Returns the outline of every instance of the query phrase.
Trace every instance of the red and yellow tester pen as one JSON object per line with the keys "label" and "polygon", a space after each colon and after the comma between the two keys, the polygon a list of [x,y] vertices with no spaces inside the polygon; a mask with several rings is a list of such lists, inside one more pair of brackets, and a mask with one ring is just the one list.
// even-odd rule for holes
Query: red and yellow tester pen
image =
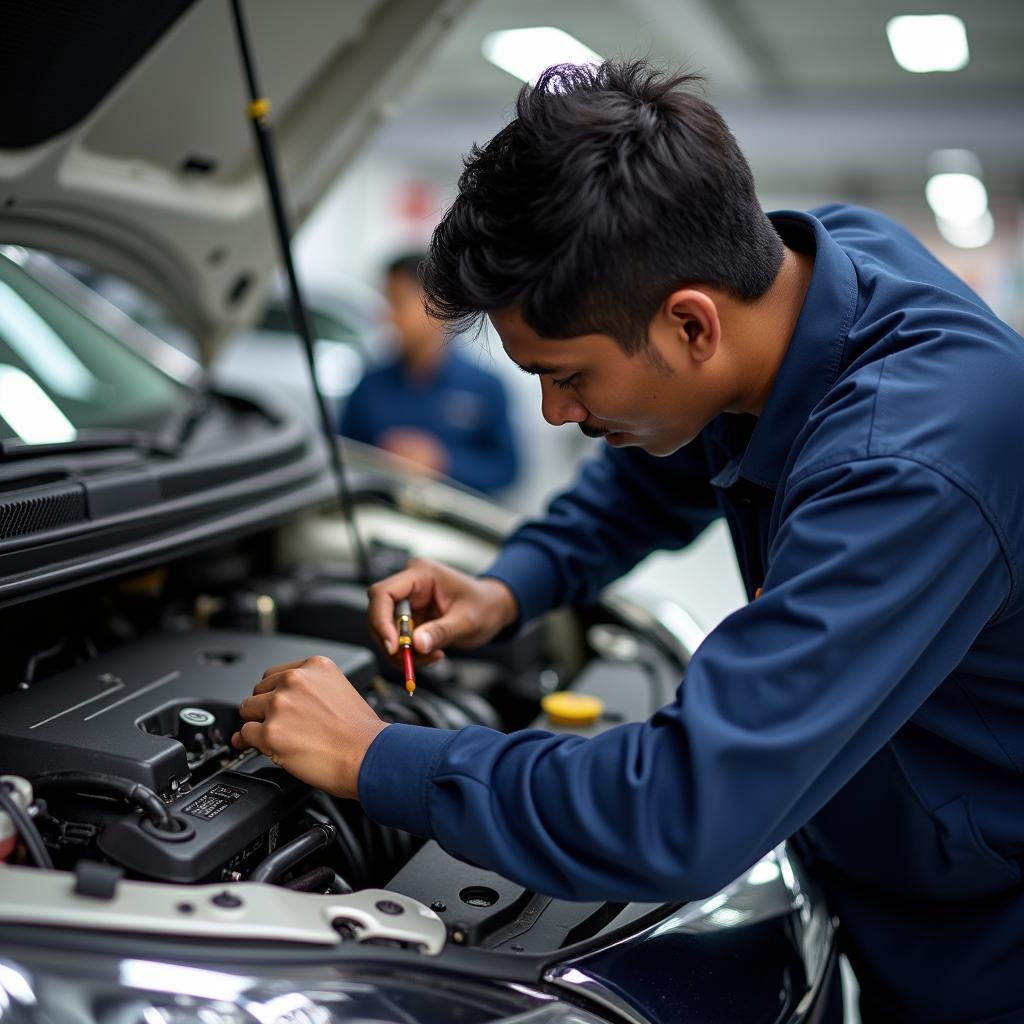
{"label": "red and yellow tester pen", "polygon": [[414,694],[416,687],[413,658],[412,637],[414,626],[411,614],[411,606],[409,600],[400,600],[396,606],[396,618],[399,636],[398,644],[401,651],[405,676],[405,685],[409,697]]}

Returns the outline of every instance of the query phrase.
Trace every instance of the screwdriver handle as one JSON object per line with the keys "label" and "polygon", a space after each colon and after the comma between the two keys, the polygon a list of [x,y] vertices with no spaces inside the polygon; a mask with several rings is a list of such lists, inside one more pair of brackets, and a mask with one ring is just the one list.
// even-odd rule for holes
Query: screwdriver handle
{"label": "screwdriver handle", "polygon": [[416,688],[413,662],[412,641],[413,624],[409,599],[404,599],[397,602],[395,612],[399,635],[398,641],[402,654],[403,666],[405,670],[405,681],[407,693],[412,696]]}

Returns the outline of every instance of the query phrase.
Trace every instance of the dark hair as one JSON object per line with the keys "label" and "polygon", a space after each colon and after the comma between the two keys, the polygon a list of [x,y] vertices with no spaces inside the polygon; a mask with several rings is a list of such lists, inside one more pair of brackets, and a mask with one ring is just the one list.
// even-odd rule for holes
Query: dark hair
{"label": "dark hair", "polygon": [[718,112],[704,100],[679,88],[703,81],[696,75],[662,73],[644,61],[549,68],[533,87],[525,86],[517,96],[516,117],[483,147],[473,145],[459,181],[459,194],[432,236],[428,258],[419,270],[431,314],[461,330],[475,324],[484,313],[516,306],[526,323],[544,337],[562,338],[591,333],[611,334],[628,353],[646,346],[648,325],[663,298],[680,285],[704,283],[749,301],[763,294],[774,280],[783,259],[783,244],[760,206],[748,163]]}
{"label": "dark hair", "polygon": [[391,259],[385,266],[385,276],[398,275],[408,277],[421,284],[420,268],[427,258],[427,253],[420,251],[414,251],[401,254]]}

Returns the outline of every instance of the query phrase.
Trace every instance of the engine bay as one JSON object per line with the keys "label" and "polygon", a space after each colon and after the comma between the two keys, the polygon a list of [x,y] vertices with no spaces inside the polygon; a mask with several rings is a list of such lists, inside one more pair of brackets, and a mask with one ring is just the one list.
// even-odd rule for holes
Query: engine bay
{"label": "engine bay", "polygon": [[[29,782],[33,796],[29,809],[54,869],[75,875],[75,892],[111,900],[121,879],[205,894],[226,906],[236,898],[225,885],[258,881],[299,894],[356,901],[331,922],[342,940],[383,941],[425,949],[430,943],[391,932],[383,905],[398,917],[406,901],[440,921],[448,943],[523,953],[563,948],[650,908],[561,902],[526,890],[507,879],[454,859],[433,842],[372,822],[354,801],[337,800],[300,782],[256,750],[234,750],[229,739],[240,723],[238,708],[267,667],[316,655],[331,657],[384,720],[448,729],[477,724],[505,731],[530,726],[560,729],[541,714],[541,699],[554,690],[576,689],[603,700],[600,718],[571,730],[586,734],[645,717],[672,697],[682,667],[647,636],[622,626],[607,607],[560,613],[525,629],[512,641],[452,655],[419,673],[415,698],[406,696],[399,671],[372,645],[366,620],[367,591],[347,563],[280,566],[272,533],[110,582],[16,606],[4,614],[16,624],[17,656],[8,658],[0,703],[0,774]],[[378,543],[373,551],[378,564],[403,565],[410,552]],[[195,918],[196,901],[171,898],[169,916]],[[29,850],[0,847],[0,859],[28,865]],[[374,893],[370,918],[360,917],[358,900]]]}

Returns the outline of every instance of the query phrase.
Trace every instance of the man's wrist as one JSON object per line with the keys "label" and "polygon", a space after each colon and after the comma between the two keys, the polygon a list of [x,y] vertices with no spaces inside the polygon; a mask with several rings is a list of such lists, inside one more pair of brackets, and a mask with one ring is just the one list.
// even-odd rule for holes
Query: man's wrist
{"label": "man's wrist", "polygon": [[333,795],[348,799],[358,799],[358,784],[361,770],[369,749],[382,731],[391,723],[378,719],[366,723],[357,736],[345,743],[340,753],[340,762],[334,777],[339,781],[331,790]]}
{"label": "man's wrist", "polygon": [[480,584],[487,588],[491,595],[486,603],[489,612],[487,626],[491,636],[495,636],[514,624],[518,621],[520,614],[518,599],[507,583],[494,577],[485,576],[479,578]]}

